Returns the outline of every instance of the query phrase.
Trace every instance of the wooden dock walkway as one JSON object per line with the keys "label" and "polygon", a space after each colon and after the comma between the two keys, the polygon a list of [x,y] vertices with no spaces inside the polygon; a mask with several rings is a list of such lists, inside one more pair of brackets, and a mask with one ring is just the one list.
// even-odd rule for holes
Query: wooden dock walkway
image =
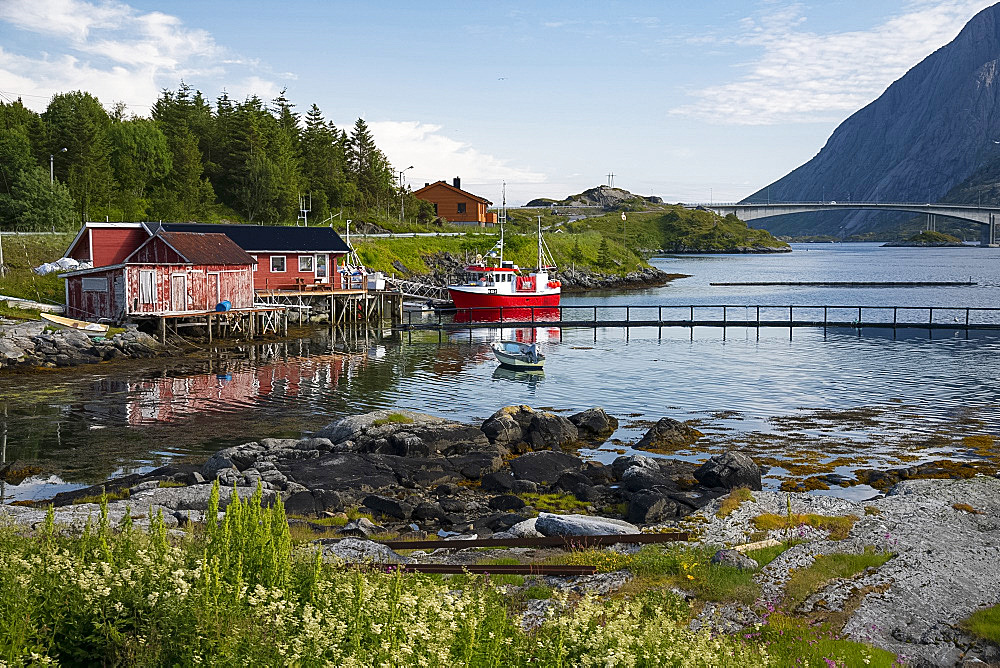
{"label": "wooden dock walkway", "polygon": [[968,330],[1000,330],[1000,308],[982,307],[947,307],[827,305],[823,306],[788,305],[565,305],[557,307],[523,307],[448,309],[439,310],[429,317],[410,311],[395,328],[403,331],[438,330],[442,331],[502,327],[615,328],[661,327],[834,328],[902,328]]}

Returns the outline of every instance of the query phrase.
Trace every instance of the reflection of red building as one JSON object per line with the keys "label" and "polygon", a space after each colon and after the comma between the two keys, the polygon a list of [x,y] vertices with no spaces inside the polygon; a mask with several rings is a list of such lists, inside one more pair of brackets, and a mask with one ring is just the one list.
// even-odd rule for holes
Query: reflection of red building
{"label": "reflection of red building", "polygon": [[154,422],[173,422],[193,415],[251,407],[261,398],[276,395],[305,398],[320,395],[337,387],[351,358],[341,355],[300,357],[225,373],[206,373],[186,377],[156,378],[129,384],[129,399],[127,403],[127,423],[134,426]]}

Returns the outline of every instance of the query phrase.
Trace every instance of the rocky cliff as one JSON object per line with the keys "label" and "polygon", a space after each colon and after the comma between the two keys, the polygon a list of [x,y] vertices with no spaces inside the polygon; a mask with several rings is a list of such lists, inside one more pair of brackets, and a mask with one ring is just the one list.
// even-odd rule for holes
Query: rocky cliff
{"label": "rocky cliff", "polygon": [[[952,42],[934,52],[891,85],[880,97],[844,121],[812,160],[745,199],[749,202],[778,201],[935,201],[946,198],[976,201],[985,192],[996,203],[996,188],[962,186],[971,180],[982,181],[984,174],[1000,173],[993,165],[1000,165],[1000,84],[1000,3],[978,13]],[[760,223],[771,232],[781,234],[834,234],[840,237],[894,227],[912,216],[858,212],[810,214],[778,217]]]}

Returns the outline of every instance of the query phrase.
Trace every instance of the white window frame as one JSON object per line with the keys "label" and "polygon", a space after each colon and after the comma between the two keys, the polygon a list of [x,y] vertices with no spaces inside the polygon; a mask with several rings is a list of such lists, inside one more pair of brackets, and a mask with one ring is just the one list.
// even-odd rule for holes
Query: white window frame
{"label": "white window frame", "polygon": [[257,272],[257,259],[258,261],[257,255],[253,254],[249,254],[253,260],[252,268],[252,272],[255,273]]}
{"label": "white window frame", "polygon": [[[270,255],[270,273],[285,273],[287,268],[287,259],[285,255]],[[281,259],[281,269],[275,269],[275,261],[278,257]]]}
{"label": "white window frame", "polygon": [[[139,304],[144,305],[151,305],[157,303],[157,286],[155,278],[156,274],[155,270],[139,270]],[[148,277],[148,294],[144,294],[144,278]]]}
{"label": "white window frame", "polygon": [[[300,254],[298,257],[298,262],[299,272],[303,273],[307,272],[311,273],[315,273],[315,260],[312,255],[304,254]],[[309,266],[305,267],[303,265],[305,260]]]}
{"label": "white window frame", "polygon": [[[82,277],[81,282],[81,288],[83,292],[109,292],[108,281],[107,277]],[[100,283],[100,287],[95,287],[96,283]]]}

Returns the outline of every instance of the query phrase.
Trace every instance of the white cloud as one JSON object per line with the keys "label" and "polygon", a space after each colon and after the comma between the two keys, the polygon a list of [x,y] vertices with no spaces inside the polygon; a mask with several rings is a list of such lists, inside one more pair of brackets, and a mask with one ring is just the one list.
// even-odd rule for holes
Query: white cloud
{"label": "white cloud", "polygon": [[673,109],[670,113],[694,117],[720,124],[749,125],[814,122],[838,122],[882,93],[887,86],[936,49],[953,39],[975,13],[992,4],[995,0],[949,0],[934,2],[919,0],[909,3],[904,12],[869,30],[821,34],[807,30],[802,6],[796,3],[777,7],[764,14],[741,20],[742,35],[730,40],[735,45],[763,49],[759,59],[744,65],[747,73],[735,81],[691,91],[692,103]]}
{"label": "white cloud", "polygon": [[[41,111],[53,94],[78,89],[93,93],[107,105],[117,101],[125,102],[134,113],[145,114],[161,89],[175,87],[181,79],[222,74],[227,66],[239,65],[254,68],[256,64],[243,62],[217,45],[207,31],[186,27],[179,18],[159,11],[143,13],[125,4],[111,0],[0,0],[0,21],[39,36],[37,52],[27,53],[0,48],[0,91],[6,98],[22,97],[27,106]],[[236,89],[268,95],[279,90],[277,84],[254,75],[245,79]]]}
{"label": "white cloud", "polygon": [[[470,145],[450,138],[441,133],[442,126],[414,121],[379,121],[368,123],[377,145],[382,149],[397,170],[412,165],[406,176],[415,189],[421,187],[423,183],[444,180],[448,181],[455,176],[461,177],[464,188],[476,185],[494,187],[498,191],[501,180],[513,185],[541,184],[546,181],[545,175],[528,169],[510,165],[509,161],[483,153]],[[482,194],[493,201],[495,196],[488,194]]]}

